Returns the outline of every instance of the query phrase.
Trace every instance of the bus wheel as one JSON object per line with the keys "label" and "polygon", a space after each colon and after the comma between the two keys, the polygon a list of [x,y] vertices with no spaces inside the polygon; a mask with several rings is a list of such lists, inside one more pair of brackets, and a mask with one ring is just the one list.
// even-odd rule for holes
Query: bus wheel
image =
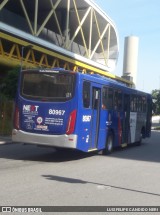
{"label": "bus wheel", "polygon": [[107,155],[112,153],[113,149],[113,137],[112,133],[109,133],[108,136],[106,143],[106,146],[104,150],[103,149],[103,154]]}
{"label": "bus wheel", "polygon": [[136,142],[136,146],[140,146],[142,142],[142,132],[140,135],[140,138],[138,142]]}
{"label": "bus wheel", "polygon": [[143,135],[145,131],[144,132],[144,128],[142,128],[140,135],[139,140],[140,141],[136,142],[136,146],[140,146],[142,143]]}

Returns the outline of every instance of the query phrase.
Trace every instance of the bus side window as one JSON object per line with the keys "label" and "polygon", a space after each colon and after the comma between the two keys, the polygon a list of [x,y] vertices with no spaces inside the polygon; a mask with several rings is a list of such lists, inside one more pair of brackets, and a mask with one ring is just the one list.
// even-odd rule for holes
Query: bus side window
{"label": "bus side window", "polygon": [[142,112],[142,96],[138,96],[138,112]]}
{"label": "bus side window", "polygon": [[137,96],[136,95],[132,95],[131,98],[131,112],[137,112]]}
{"label": "bus side window", "polygon": [[122,110],[122,91],[120,90],[118,90],[118,110]]}
{"label": "bus side window", "polygon": [[146,105],[147,103],[146,102],[147,100],[145,96],[143,96],[142,99],[142,112],[144,112],[145,114],[146,110]]}
{"label": "bus side window", "polygon": [[130,102],[130,95],[126,94],[124,94],[123,101],[123,109],[125,112],[129,112],[131,107]]}
{"label": "bus side window", "polygon": [[102,93],[102,109],[107,109],[107,99],[108,89],[105,87],[104,86]]}
{"label": "bus side window", "polygon": [[133,112],[134,108],[134,105],[133,96],[131,96],[130,107],[131,112]]}
{"label": "bus side window", "polygon": [[121,110],[122,108],[122,91],[120,90],[115,90],[114,95],[114,110]]}
{"label": "bus side window", "polygon": [[109,88],[108,87],[108,92],[107,105],[108,107],[106,108],[112,110],[113,108],[113,89]]}
{"label": "bus side window", "polygon": [[114,110],[118,110],[118,93],[116,89],[114,92]]}
{"label": "bus side window", "polygon": [[102,109],[106,109],[111,110],[113,109],[113,92],[114,94],[113,89],[105,87],[103,88],[102,101]]}
{"label": "bus side window", "polygon": [[83,107],[86,108],[90,108],[90,82],[84,81],[83,86]]}

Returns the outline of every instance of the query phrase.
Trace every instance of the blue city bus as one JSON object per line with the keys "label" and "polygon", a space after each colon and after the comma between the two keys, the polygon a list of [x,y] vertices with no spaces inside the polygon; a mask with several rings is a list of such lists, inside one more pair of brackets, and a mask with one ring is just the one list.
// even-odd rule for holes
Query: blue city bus
{"label": "blue city bus", "polygon": [[111,153],[114,147],[124,146],[131,144],[140,144],[143,138],[150,137],[151,133],[152,100],[151,95],[128,87],[121,83],[99,75],[93,74],[84,74],[77,72],[69,71],[59,68],[53,69],[39,69],[25,70],[20,73],[20,76],[16,101],[14,119],[14,127],[12,133],[12,138],[13,142],[17,142],[55,147],[60,149],[64,148],[75,149],[85,152],[100,150],[107,154]]}

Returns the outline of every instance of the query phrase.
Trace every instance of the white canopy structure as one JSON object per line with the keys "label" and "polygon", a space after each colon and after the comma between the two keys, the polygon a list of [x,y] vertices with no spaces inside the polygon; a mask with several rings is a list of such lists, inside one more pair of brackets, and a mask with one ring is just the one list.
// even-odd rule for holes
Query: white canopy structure
{"label": "white canopy structure", "polygon": [[[3,32],[7,32],[17,37],[25,35],[21,32],[25,32],[26,37],[21,38],[25,40],[29,38],[30,42],[41,41],[47,42],[61,48],[59,51],[61,53],[63,48],[65,55],[69,55],[70,51],[70,56],[74,57],[73,53],[76,54],[76,58],[80,56],[79,60],[83,61],[83,57],[89,60],[88,63],[92,64],[97,67],[107,71],[111,71],[114,69],[118,55],[118,41],[117,32],[114,24],[110,18],[91,0],[31,0],[1,0],[0,7],[0,19],[1,23],[0,27]],[[7,26],[13,27],[11,29]]]}

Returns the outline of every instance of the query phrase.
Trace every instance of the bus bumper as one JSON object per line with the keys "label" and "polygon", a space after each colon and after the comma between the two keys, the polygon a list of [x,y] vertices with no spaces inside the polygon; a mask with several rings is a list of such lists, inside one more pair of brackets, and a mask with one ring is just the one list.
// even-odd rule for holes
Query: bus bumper
{"label": "bus bumper", "polygon": [[49,135],[39,134],[31,133],[20,130],[13,129],[12,134],[12,141],[15,142],[25,143],[38,145],[49,146],[64,148],[68,148],[75,149],[77,148],[77,135],[65,135],[67,134],[61,135]]}

